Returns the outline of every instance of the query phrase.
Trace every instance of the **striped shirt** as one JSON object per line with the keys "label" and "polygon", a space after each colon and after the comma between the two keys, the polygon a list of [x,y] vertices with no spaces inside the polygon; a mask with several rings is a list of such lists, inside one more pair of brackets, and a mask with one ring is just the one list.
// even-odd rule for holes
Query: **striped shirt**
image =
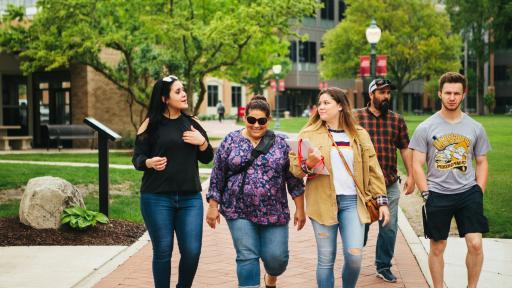
{"label": "striped shirt", "polygon": [[333,173],[333,182],[336,194],[337,195],[356,195],[356,187],[352,177],[348,172],[338,152],[338,148],[343,153],[344,158],[345,158],[350,169],[353,171],[353,163],[354,159],[352,147],[351,149],[350,144],[350,139],[348,135],[342,130],[329,130],[333,137],[334,141],[338,147],[337,148],[332,145],[331,154],[331,165]]}

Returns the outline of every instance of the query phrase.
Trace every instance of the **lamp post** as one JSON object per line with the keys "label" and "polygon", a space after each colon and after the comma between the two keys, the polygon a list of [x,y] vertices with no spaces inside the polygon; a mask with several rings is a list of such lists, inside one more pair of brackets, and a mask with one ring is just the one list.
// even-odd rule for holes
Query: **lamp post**
{"label": "lamp post", "polygon": [[275,93],[276,113],[276,122],[274,128],[275,130],[280,129],[279,109],[279,75],[281,72],[282,68],[283,67],[279,64],[272,66],[272,70],[274,74],[276,83],[275,88]]}
{"label": "lamp post", "polygon": [[376,22],[373,18],[370,25],[366,30],[366,38],[369,43],[370,43],[371,47],[371,63],[370,61],[371,69],[371,80],[375,79],[376,75],[376,45],[379,41],[381,36],[381,30],[376,24]]}

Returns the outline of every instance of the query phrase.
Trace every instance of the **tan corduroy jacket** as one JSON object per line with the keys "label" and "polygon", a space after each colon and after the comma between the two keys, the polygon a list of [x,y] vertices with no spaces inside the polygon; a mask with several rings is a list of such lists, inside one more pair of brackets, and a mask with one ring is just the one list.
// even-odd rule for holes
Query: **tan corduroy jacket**
{"label": "tan corduroy jacket", "polygon": [[[318,127],[309,127],[299,133],[299,139],[308,139],[311,145],[319,149],[324,158],[325,165],[328,170],[330,175],[318,175],[312,179],[308,179],[306,183],[305,193],[306,203],[306,214],[313,219],[323,225],[333,225],[338,223],[337,216],[338,211],[335,190],[332,177],[333,173],[331,165],[330,152],[332,143],[328,135],[328,131],[325,126],[315,125]],[[386,189],[384,177],[381,169],[372,143],[369,135],[362,127],[357,126],[358,137],[351,137],[350,141],[350,145],[354,153],[354,169],[353,173],[359,184],[362,185],[365,192],[361,193],[357,188],[358,196],[357,209],[361,223],[370,223],[370,217],[366,209],[365,203],[367,199],[374,198],[380,195],[386,195]],[[299,164],[297,156],[294,152],[290,152],[290,171],[297,177],[306,177]]]}

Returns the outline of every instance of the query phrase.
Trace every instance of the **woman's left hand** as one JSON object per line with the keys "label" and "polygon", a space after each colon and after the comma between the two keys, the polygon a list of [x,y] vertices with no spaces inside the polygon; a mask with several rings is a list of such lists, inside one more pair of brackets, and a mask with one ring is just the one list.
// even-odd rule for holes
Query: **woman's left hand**
{"label": "woman's left hand", "polygon": [[304,226],[306,222],[306,217],[304,209],[296,209],[294,216],[294,225],[297,226],[297,231],[301,230]]}
{"label": "woman's left hand", "polygon": [[186,131],[184,132],[182,137],[183,141],[190,144],[200,146],[198,145],[202,145],[205,141],[206,140],[204,136],[197,130],[192,126],[191,127],[191,131]]}
{"label": "woman's left hand", "polygon": [[388,224],[390,220],[390,214],[388,206],[383,205],[385,206],[379,206],[379,221],[383,221],[382,224],[382,226],[384,226]]}

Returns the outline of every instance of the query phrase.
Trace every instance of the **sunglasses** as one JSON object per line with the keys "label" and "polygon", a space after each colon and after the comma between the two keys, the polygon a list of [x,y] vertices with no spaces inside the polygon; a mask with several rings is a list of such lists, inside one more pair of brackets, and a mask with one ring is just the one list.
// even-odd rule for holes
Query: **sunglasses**
{"label": "sunglasses", "polygon": [[170,75],[165,77],[161,80],[167,82],[172,82],[178,80],[178,78],[177,77],[173,75]]}
{"label": "sunglasses", "polygon": [[262,118],[256,118],[252,116],[248,116],[246,119],[249,124],[256,124],[254,123],[258,122],[258,124],[262,126],[266,124],[268,120],[268,119],[264,117]]}
{"label": "sunglasses", "polygon": [[386,79],[379,79],[381,80],[377,80],[375,83],[376,86],[391,85],[391,81]]}

